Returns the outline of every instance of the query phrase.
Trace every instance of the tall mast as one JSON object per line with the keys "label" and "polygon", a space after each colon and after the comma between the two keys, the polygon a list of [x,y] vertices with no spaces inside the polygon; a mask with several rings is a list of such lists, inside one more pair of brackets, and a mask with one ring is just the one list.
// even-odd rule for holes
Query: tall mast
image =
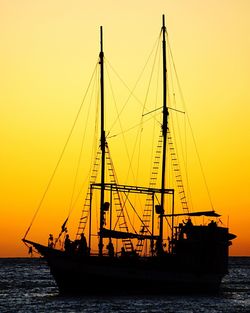
{"label": "tall mast", "polygon": [[163,14],[162,19],[162,33],[163,37],[162,42],[163,64],[163,119],[162,126],[163,144],[162,165],[161,189],[161,212],[159,216],[160,220],[159,238],[161,243],[162,243],[163,237],[163,226],[164,204],[164,196],[165,184],[166,160],[167,140],[168,118],[168,113],[169,115],[167,104],[167,71],[166,50],[166,32],[165,21],[165,17]]}
{"label": "tall mast", "polygon": [[102,154],[101,165],[101,189],[100,210],[100,225],[99,246],[99,256],[103,256],[103,239],[102,235],[104,223],[104,204],[105,172],[105,146],[106,142],[105,137],[104,114],[104,71],[103,69],[104,65],[103,40],[103,36],[102,25],[100,28],[100,52],[99,56],[100,72],[100,83],[101,97],[100,101],[101,109],[101,150]]}

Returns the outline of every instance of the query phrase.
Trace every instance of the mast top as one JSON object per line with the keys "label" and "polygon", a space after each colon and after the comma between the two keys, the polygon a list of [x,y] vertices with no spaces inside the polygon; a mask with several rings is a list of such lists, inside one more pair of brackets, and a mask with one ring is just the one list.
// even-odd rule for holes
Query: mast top
{"label": "mast top", "polygon": [[103,28],[104,27],[100,26],[100,55],[103,54]]}
{"label": "mast top", "polygon": [[162,30],[165,31],[166,30],[165,21],[165,16],[163,13],[162,18]]}
{"label": "mast top", "polygon": [[163,251],[162,243],[163,237],[163,220],[165,208],[164,207],[164,195],[166,175],[166,163],[167,143],[167,139],[168,119],[167,96],[167,71],[166,48],[166,36],[165,17],[163,14],[162,19],[162,43],[163,65],[163,111],[162,132],[163,140],[162,163],[161,187],[162,192],[161,193],[161,211],[159,215],[159,241],[161,245]]}

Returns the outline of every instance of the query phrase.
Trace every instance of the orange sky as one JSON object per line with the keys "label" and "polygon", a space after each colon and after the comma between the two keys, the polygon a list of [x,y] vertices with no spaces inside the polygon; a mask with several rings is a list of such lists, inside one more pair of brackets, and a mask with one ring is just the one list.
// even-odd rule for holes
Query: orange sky
{"label": "orange sky", "polygon": [[[166,14],[169,36],[182,88],[214,207],[223,214],[225,224],[229,223],[230,230],[238,236],[230,250],[231,255],[250,255],[249,225],[250,219],[250,169],[249,165],[250,153],[250,134],[249,129],[250,107],[249,75],[250,71],[250,2],[246,0],[201,1],[197,0],[131,1],[122,2],[112,0],[102,1],[88,1],[45,0],[41,2],[36,1],[0,0],[1,9],[0,14],[0,72],[0,140],[1,144],[0,165],[1,180],[0,185],[0,257],[27,256],[27,250],[21,241],[41,198],[61,151],[81,101],[98,56],[99,46],[99,26],[104,25],[104,38],[105,54],[129,85],[133,85],[159,33],[162,14]],[[58,190],[54,189],[56,196],[47,208],[56,219],[63,203]],[[36,227],[43,240],[47,240],[47,231],[42,235],[44,224]],[[37,222],[46,215],[42,210]],[[198,202],[202,206],[203,198],[199,197]],[[58,230],[63,221],[63,217],[58,223]],[[68,179],[67,173],[60,182]]]}

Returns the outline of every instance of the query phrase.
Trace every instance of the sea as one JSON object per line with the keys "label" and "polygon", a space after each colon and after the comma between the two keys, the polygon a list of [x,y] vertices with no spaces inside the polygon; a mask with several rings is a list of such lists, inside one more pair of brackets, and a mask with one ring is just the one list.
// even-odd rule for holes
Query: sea
{"label": "sea", "polygon": [[56,285],[44,260],[32,258],[4,258],[0,259],[0,312],[23,312],[27,313],[32,312],[38,313],[41,312],[58,313],[63,312],[110,313],[115,312],[119,313],[136,312],[142,313],[179,312],[187,313],[196,312],[207,312],[211,313],[216,312],[230,312],[234,313],[243,312],[250,312],[250,257],[231,257],[229,261],[229,273],[223,280],[220,292],[215,295],[168,295],[152,296],[148,295],[132,296],[98,296],[68,297],[60,296]]}

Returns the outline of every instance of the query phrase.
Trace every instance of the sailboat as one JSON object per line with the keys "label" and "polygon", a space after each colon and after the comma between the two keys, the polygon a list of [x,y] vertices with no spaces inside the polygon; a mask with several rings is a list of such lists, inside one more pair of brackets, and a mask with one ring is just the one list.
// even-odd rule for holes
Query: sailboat
{"label": "sailboat", "polygon": [[[229,233],[228,227],[222,227],[216,222],[220,215],[213,210],[207,211],[189,212],[185,198],[182,202],[184,209],[182,213],[175,212],[175,188],[166,187],[166,164],[168,145],[173,149],[169,140],[169,118],[170,110],[167,103],[167,78],[166,33],[165,19],[163,15],[161,32],[162,38],[163,90],[163,98],[161,132],[161,152],[157,156],[157,163],[161,162],[161,181],[158,187],[152,184],[148,187],[134,185],[118,184],[116,180],[106,182],[107,160],[111,163],[109,157],[107,135],[105,131],[104,88],[104,66],[103,35],[102,26],[100,30],[100,51],[99,55],[100,77],[100,113],[101,119],[100,150],[101,155],[100,160],[101,166],[100,181],[90,183],[88,191],[88,210],[85,208],[80,221],[76,241],[70,241],[67,232],[67,218],[62,226],[60,236],[64,235],[64,246],[59,248],[52,242],[46,245],[35,242],[27,238],[28,230],[22,240],[26,245],[35,249],[46,261],[55,280],[61,294],[108,294],[119,293],[128,294],[149,293],[154,294],[172,292],[218,292],[222,279],[228,272],[228,255],[231,242],[236,236]],[[141,224],[138,230],[130,231],[126,225],[125,202],[129,203],[138,196],[146,198],[146,208],[140,218]],[[95,204],[99,209],[98,217],[99,226],[94,234],[93,221],[94,217],[92,212]],[[211,222],[197,225],[193,220],[197,217],[209,218]],[[93,203],[94,193],[98,193],[98,204]],[[98,251],[92,249],[93,241],[97,242]],[[185,222],[180,223],[178,218],[185,218]],[[118,222],[114,221],[116,212]]]}

